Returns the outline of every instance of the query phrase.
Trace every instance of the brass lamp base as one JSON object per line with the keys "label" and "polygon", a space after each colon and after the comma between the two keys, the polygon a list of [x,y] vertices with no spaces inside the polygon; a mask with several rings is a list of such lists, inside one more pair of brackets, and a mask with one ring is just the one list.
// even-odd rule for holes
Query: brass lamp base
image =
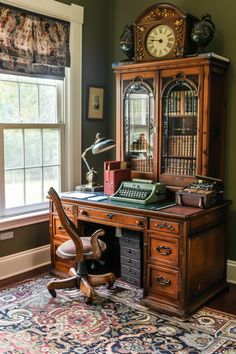
{"label": "brass lamp base", "polygon": [[94,192],[103,191],[104,189],[103,185],[96,185],[92,186],[88,184],[83,184],[85,185],[79,185],[74,188],[78,191],[87,191]]}

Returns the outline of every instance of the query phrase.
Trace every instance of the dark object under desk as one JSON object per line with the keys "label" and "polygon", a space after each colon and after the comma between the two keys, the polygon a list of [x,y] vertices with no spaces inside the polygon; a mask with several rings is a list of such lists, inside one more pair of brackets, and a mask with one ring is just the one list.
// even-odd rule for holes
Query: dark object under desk
{"label": "dark object under desk", "polygon": [[[89,223],[96,224],[100,227],[106,225],[115,228],[134,231],[141,235],[140,272],[142,278],[140,283],[144,289],[143,303],[154,309],[180,316],[184,316],[195,311],[200,306],[226,286],[226,221],[229,202],[225,202],[215,207],[205,210],[191,207],[172,205],[172,202],[166,202],[144,205],[113,201],[107,199],[100,201],[94,201],[87,199],[80,199],[73,197],[74,193],[72,192],[66,196],[61,196],[64,209],[73,222],[83,231],[84,226]],[[64,262],[56,257],[56,248],[68,238],[60,223],[53,204],[50,200],[51,267],[51,272],[56,275],[64,276],[72,265],[72,262]],[[125,267],[125,255],[121,253],[121,269]]]}

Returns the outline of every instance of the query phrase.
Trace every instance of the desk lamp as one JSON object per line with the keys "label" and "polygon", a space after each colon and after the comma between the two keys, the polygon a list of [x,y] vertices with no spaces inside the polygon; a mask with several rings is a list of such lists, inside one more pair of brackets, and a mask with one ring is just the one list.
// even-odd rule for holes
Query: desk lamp
{"label": "desk lamp", "polygon": [[94,143],[92,145],[85,149],[81,156],[87,167],[88,171],[86,175],[86,178],[88,183],[84,185],[76,187],[76,190],[98,191],[99,191],[103,190],[103,186],[96,184],[98,172],[94,170],[94,169],[90,167],[86,158],[86,154],[90,151],[95,155],[106,151],[114,147],[115,147],[115,141],[111,139],[107,139],[103,137],[102,138],[100,133],[97,133],[95,139]]}

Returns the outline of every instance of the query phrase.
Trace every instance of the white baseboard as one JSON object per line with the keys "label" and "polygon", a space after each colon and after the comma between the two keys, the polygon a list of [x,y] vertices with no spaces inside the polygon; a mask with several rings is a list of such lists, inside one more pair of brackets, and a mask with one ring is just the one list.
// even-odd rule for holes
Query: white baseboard
{"label": "white baseboard", "polygon": [[[20,274],[46,265],[50,264],[50,245],[46,245],[40,247],[3,257],[0,260],[0,280]],[[227,282],[231,283],[236,284],[236,261],[228,260],[227,263]]]}
{"label": "white baseboard", "polygon": [[236,261],[228,260],[227,263],[227,282],[231,283],[236,284]]}
{"label": "white baseboard", "polygon": [[50,264],[50,245],[47,245],[21,252],[0,258],[0,280],[20,274],[46,265]]}

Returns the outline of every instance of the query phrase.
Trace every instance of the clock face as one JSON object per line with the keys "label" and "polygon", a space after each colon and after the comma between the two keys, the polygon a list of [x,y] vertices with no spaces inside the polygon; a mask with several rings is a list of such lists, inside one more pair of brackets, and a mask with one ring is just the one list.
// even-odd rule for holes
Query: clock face
{"label": "clock face", "polygon": [[154,57],[160,58],[165,56],[170,53],[174,46],[175,42],[175,34],[173,30],[170,26],[164,24],[156,26],[152,29],[151,30],[148,35],[146,41],[146,46],[148,53]]}

